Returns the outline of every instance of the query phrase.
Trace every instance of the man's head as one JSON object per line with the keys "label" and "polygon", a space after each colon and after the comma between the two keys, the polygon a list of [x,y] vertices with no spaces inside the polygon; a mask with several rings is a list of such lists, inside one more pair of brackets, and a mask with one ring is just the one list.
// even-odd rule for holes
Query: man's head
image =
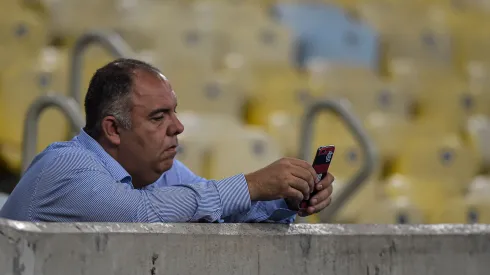
{"label": "man's head", "polygon": [[175,94],[170,84],[162,73],[157,69],[150,65],[140,61],[129,59],[118,59],[97,70],[91,80],[85,100],[86,124],[84,130],[91,136],[100,143],[102,147],[124,167],[132,177],[134,187],[141,187],[152,183],[158,179],[162,173],[171,168],[178,144],[177,137],[185,129],[176,116],[177,103]]}

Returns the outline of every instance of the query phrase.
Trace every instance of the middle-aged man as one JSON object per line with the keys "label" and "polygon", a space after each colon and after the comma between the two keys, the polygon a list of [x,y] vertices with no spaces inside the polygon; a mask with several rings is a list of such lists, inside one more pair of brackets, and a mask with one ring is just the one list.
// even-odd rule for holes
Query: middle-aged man
{"label": "middle-aged man", "polygon": [[[331,199],[333,176],[329,174],[324,180],[315,183],[315,172],[308,162],[291,158],[281,159],[260,170],[246,175],[240,174],[220,180],[207,180],[194,174],[180,162],[174,159],[178,143],[177,137],[184,129],[176,114],[177,101],[175,93],[164,75],[151,65],[133,59],[118,59],[99,69],[92,78],[85,100],[86,125],[77,136],[70,141],[53,143],[35,158],[10,196],[0,213],[1,218],[25,221],[74,222],[267,222],[292,223],[297,213],[304,216],[320,211],[330,204]],[[319,192],[311,198],[308,209],[298,209],[299,201],[309,198],[314,188]]]}

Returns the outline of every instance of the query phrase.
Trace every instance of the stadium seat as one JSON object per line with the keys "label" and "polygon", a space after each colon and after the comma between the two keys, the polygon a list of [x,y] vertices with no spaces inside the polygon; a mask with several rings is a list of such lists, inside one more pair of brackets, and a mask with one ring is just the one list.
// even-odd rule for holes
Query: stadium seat
{"label": "stadium seat", "polygon": [[264,167],[283,157],[279,147],[263,130],[249,126],[237,131],[226,131],[215,141],[211,148],[211,152],[209,166],[211,178],[218,179],[241,173],[249,173]]}
{"label": "stadium seat", "polygon": [[285,110],[274,111],[268,114],[267,119],[268,119],[265,126],[266,131],[276,143],[280,146],[282,151],[284,152],[285,156],[295,157],[299,157],[299,134],[300,130],[299,127],[301,119],[300,117],[292,114]]}
{"label": "stadium seat", "polygon": [[251,99],[250,100],[248,114],[248,120],[250,124],[266,125],[269,118],[269,114],[276,111],[286,111],[290,114],[296,116],[301,116],[304,112],[305,106],[315,94],[315,91],[308,85],[307,78],[302,74],[292,69],[285,69],[265,72],[261,75],[259,74],[254,77],[254,90],[250,92]]}
{"label": "stadium seat", "polygon": [[[49,29],[51,34],[61,37],[66,38],[69,45],[73,43],[78,36],[92,29],[109,29],[117,27],[118,20],[123,17],[125,12],[132,8],[131,4],[124,6],[122,1],[110,0],[106,1],[90,0],[81,2],[76,0],[48,0],[44,2],[49,15]],[[124,2],[126,4],[131,2]]]}
{"label": "stadium seat", "polygon": [[363,224],[421,224],[425,222],[422,212],[416,205],[412,204],[408,198],[404,197],[400,197],[393,199],[382,199],[367,207],[359,209],[359,216],[358,223]]}
{"label": "stadium seat", "polygon": [[450,29],[444,20],[440,20],[439,14],[434,14],[432,9],[421,9],[414,5],[410,5],[395,3],[364,3],[359,5],[357,10],[360,18],[370,24],[379,31],[382,36],[387,58],[389,59],[406,58],[428,61],[441,64],[448,65],[452,65],[452,47]]}
{"label": "stadium seat", "polygon": [[488,116],[478,115],[470,118],[468,122],[466,131],[471,149],[478,157],[480,165],[479,167],[486,171],[488,171],[490,167],[490,146],[488,142],[490,139],[490,120]]}
{"label": "stadium seat", "polygon": [[385,187],[385,194],[390,198],[406,197],[416,206],[421,210],[424,216],[424,220],[429,223],[451,223],[461,221],[461,218],[464,214],[465,204],[462,198],[462,192],[454,192],[454,187],[451,186],[451,182],[440,178],[430,179],[419,177],[409,174],[393,174],[386,180]]}
{"label": "stadium seat", "polygon": [[171,73],[167,75],[172,86],[176,93],[178,100],[178,109],[184,111],[193,111],[203,113],[212,113],[229,115],[239,119],[243,119],[244,115],[243,107],[245,103],[246,96],[244,91],[230,79],[225,76],[208,72],[196,75],[190,75],[183,71],[177,75]]}
{"label": "stadium seat", "polygon": [[462,131],[467,123],[469,118],[473,115],[480,114],[485,114],[488,108],[486,97],[483,91],[471,90],[469,86],[464,81],[451,78],[440,82],[435,80],[422,84],[419,93],[419,106],[420,116],[427,120],[434,121],[434,125],[439,125],[455,131]]}
{"label": "stadium seat", "polygon": [[382,161],[392,161],[398,157],[403,150],[406,140],[410,138],[410,131],[411,120],[403,117],[399,117],[388,113],[372,112],[364,118],[364,126],[366,131],[379,151],[380,156]]}
{"label": "stadium seat", "polygon": [[331,63],[320,60],[309,62],[308,69],[310,76],[309,80],[312,86],[322,87],[324,91],[324,96],[336,98],[344,98],[349,100],[355,113],[360,117],[364,117],[372,112],[380,112],[399,117],[410,117],[413,106],[413,100],[412,95],[405,91],[402,86],[395,83],[391,83],[381,78],[376,71],[366,67],[353,66]]}
{"label": "stadium seat", "polygon": [[2,8],[0,12],[0,70],[4,70],[10,67],[14,63],[27,62],[31,59],[36,58],[48,41],[48,34],[46,25],[39,16],[32,12],[18,7],[13,7],[10,9],[4,8],[2,2]]}
{"label": "stadium seat", "polygon": [[233,29],[227,33],[230,42],[229,49],[231,54],[238,54],[243,56],[245,61],[244,68],[249,68],[255,70],[264,68],[267,69],[271,68],[274,69],[283,66],[288,66],[292,63],[296,48],[296,44],[291,32],[285,27],[271,20],[254,25],[244,25],[240,26],[234,25]]}
{"label": "stadium seat", "polygon": [[481,176],[474,179],[470,187],[469,191],[465,198],[466,206],[466,217],[468,223],[483,223],[487,224],[490,223],[490,203],[489,199],[490,195],[490,178],[487,176]]}
{"label": "stadium seat", "polygon": [[196,174],[202,177],[210,178],[209,169],[209,159],[213,143],[220,138],[225,128],[228,131],[241,131],[243,126],[236,118],[230,116],[214,114],[205,114],[194,112],[188,112],[184,111],[178,113],[179,120],[183,123],[185,130],[179,137],[179,145],[177,159],[181,161]]}
{"label": "stadium seat", "polygon": [[313,58],[322,58],[336,62],[352,64],[371,68],[375,70],[379,69],[379,51],[378,49],[379,37],[374,29],[360,21],[356,20],[344,9],[337,5],[326,5],[320,1],[280,1],[275,8],[275,13],[280,21],[291,30],[297,39],[300,46],[296,60],[301,66]]}
{"label": "stadium seat", "polygon": [[459,193],[465,190],[473,177],[479,170],[478,160],[476,156],[462,140],[457,135],[433,134],[429,132],[418,132],[414,130],[411,136],[406,142],[402,149],[401,155],[396,161],[394,171],[406,175],[420,179],[432,181],[440,181],[445,183],[445,189],[452,193]]}
{"label": "stadium seat", "polygon": [[251,29],[254,29],[258,26],[269,20],[266,1],[262,1],[258,3],[254,3],[251,1],[210,1],[203,0],[192,3],[191,9],[194,19],[207,28],[228,32],[233,32],[233,27],[246,26]]}
{"label": "stadium seat", "polygon": [[199,26],[190,24],[182,24],[184,25],[168,31],[162,36],[157,39],[154,50],[158,53],[159,63],[162,69],[169,73],[173,71],[181,71],[185,69],[189,75],[200,73],[203,71],[211,71],[219,69],[222,66],[224,58],[228,50],[227,43],[225,36],[215,31],[201,30]]}
{"label": "stadium seat", "polygon": [[[35,98],[44,94],[66,94],[66,82],[67,76],[66,71],[66,66],[67,62],[66,57],[63,53],[51,48],[46,48],[39,57],[35,59],[30,63],[21,63],[15,64],[8,70],[0,74],[0,125],[2,125],[2,131],[0,131],[0,155],[12,170],[17,171],[20,169],[20,157],[24,120],[28,108]],[[67,136],[67,123],[60,111],[48,110],[41,116],[39,130],[38,147],[38,151],[42,150],[50,143],[56,141],[65,140]]]}
{"label": "stadium seat", "polygon": [[[365,208],[370,209],[381,197],[379,182],[375,179],[370,179],[361,186],[356,192],[346,203],[339,211],[333,219],[334,223],[358,223],[361,219],[361,213]],[[336,194],[339,194],[345,187],[347,181],[340,179],[336,176],[334,183],[334,192],[332,196],[333,200],[337,197]],[[324,222],[332,222],[326,220],[322,213],[317,214],[319,221]],[[330,170],[336,175],[334,169]]]}

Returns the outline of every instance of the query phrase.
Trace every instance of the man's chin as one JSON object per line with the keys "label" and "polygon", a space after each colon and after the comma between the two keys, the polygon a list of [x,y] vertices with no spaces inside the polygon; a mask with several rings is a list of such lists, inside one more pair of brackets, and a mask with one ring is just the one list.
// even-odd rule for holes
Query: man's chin
{"label": "man's chin", "polygon": [[162,162],[159,167],[159,173],[162,174],[171,169],[173,165],[174,161],[174,159],[172,158],[168,159],[167,159]]}

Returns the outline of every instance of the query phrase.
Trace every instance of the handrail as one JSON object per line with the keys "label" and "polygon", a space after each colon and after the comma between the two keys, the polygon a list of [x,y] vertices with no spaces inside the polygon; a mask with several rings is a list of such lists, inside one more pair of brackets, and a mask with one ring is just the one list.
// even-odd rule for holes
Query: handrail
{"label": "handrail", "polygon": [[22,146],[22,174],[26,171],[35,156],[37,151],[38,131],[38,127],[40,116],[45,110],[51,107],[56,107],[68,118],[73,128],[81,129],[85,123],[79,107],[76,101],[71,98],[59,95],[44,95],[37,98],[30,106],[24,121],[24,126]]}
{"label": "handrail", "polygon": [[378,162],[378,152],[374,144],[368,136],[366,132],[363,128],[360,122],[340,101],[332,100],[313,101],[307,108],[301,125],[300,150],[302,160],[310,161],[312,158],[311,150],[313,139],[313,125],[315,117],[323,111],[330,111],[339,115],[355,138],[358,141],[363,152],[363,164],[361,168],[347,183],[332,202],[331,205],[322,211],[322,216],[327,222],[331,221],[334,216],[362,184],[373,172],[377,166]]}
{"label": "handrail", "polygon": [[[116,58],[119,58],[130,55],[132,52],[131,47],[125,42],[121,36],[114,32],[96,31],[90,31],[79,37],[75,44],[71,60],[69,90],[72,97],[79,105],[81,102],[81,91],[82,77],[83,55],[88,47],[93,44],[98,44]],[[74,129],[72,130],[76,131],[79,129]]]}

